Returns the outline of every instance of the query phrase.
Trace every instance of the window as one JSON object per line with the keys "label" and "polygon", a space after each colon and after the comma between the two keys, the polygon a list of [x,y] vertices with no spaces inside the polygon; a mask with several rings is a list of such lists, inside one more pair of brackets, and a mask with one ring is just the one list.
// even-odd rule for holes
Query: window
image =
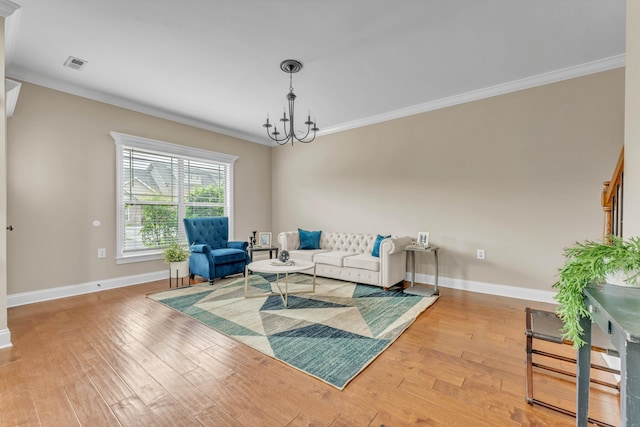
{"label": "window", "polygon": [[229,217],[230,240],[233,228],[233,164],[238,157],[118,133],[110,132],[116,143],[117,185],[117,262],[122,263],[159,259],[163,248],[176,241],[187,244],[183,224],[183,217],[224,216]]}

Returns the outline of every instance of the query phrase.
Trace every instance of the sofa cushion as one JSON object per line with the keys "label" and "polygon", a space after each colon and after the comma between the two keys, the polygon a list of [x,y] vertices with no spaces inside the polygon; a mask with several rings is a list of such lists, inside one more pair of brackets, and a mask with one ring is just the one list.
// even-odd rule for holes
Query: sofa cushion
{"label": "sofa cushion", "polygon": [[246,252],[239,249],[232,249],[224,248],[222,249],[212,249],[211,254],[215,259],[215,264],[224,264],[236,262],[245,262]]}
{"label": "sofa cushion", "polygon": [[314,256],[321,253],[328,252],[328,250],[320,249],[315,250],[293,250],[289,251],[290,258],[295,260],[296,259],[312,262],[314,261]]}
{"label": "sofa cushion", "polygon": [[320,253],[315,256],[314,257],[313,261],[318,264],[324,264],[331,265],[339,267],[343,267],[343,260],[346,258],[354,255],[354,252],[338,251],[332,251],[328,252]]}
{"label": "sofa cushion", "polygon": [[374,246],[372,250],[372,254],[370,254],[374,257],[379,257],[380,253],[379,253],[382,240],[386,239],[391,237],[391,235],[383,236],[378,234],[374,243]]}
{"label": "sofa cushion", "polygon": [[356,254],[348,257],[344,259],[344,267],[348,267],[367,270],[376,272],[380,270],[380,258],[367,254]]}
{"label": "sofa cushion", "polygon": [[300,244],[298,248],[302,250],[315,249],[320,249],[320,243],[321,231],[309,231],[298,229]]}

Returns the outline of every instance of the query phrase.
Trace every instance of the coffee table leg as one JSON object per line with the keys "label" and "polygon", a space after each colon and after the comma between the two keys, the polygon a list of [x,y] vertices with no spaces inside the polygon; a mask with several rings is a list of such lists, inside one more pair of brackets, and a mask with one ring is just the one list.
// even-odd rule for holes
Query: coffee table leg
{"label": "coffee table leg", "polygon": [[279,278],[280,273],[276,273],[276,287],[286,309],[287,307],[288,309],[288,274],[289,273],[285,272],[285,290],[283,294],[282,289],[280,285]]}
{"label": "coffee table leg", "polygon": [[247,298],[248,294],[248,276],[249,278],[248,269],[248,265],[246,265],[245,268],[245,284],[244,297]]}
{"label": "coffee table leg", "polygon": [[313,282],[312,293],[315,293],[316,283],[316,266],[314,263],[313,272]]}
{"label": "coffee table leg", "polygon": [[284,304],[287,309],[288,307],[288,273],[285,273],[285,285]]}

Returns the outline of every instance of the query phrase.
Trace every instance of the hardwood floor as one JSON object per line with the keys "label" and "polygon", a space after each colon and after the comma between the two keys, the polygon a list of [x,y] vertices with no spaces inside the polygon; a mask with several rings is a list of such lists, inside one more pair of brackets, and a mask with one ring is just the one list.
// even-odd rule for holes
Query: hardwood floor
{"label": "hardwood floor", "polygon": [[[525,403],[525,306],[552,310],[550,305],[442,288],[440,300],[420,316],[406,332],[344,389],[338,390],[239,343],[191,319],[144,297],[146,293],[168,289],[167,280],[8,309],[13,348],[0,350],[0,426],[277,426],[402,426],[411,425],[448,426],[571,426],[576,424],[572,417]],[[572,409],[574,394],[572,383],[538,372],[535,396]],[[618,398],[615,392],[592,390],[592,416],[615,425],[619,423]]]}

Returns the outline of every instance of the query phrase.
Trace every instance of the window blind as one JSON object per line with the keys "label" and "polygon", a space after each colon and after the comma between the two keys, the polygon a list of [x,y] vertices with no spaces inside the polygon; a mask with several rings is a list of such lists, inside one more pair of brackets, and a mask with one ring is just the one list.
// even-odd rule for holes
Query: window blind
{"label": "window blind", "polygon": [[231,188],[232,184],[233,164],[218,159],[235,161],[235,157],[209,152],[203,157],[200,150],[120,134],[112,133],[116,140],[118,179],[118,253],[122,258],[133,257],[140,254],[158,254],[173,241],[187,245],[182,218],[189,217],[223,216],[232,217]]}

